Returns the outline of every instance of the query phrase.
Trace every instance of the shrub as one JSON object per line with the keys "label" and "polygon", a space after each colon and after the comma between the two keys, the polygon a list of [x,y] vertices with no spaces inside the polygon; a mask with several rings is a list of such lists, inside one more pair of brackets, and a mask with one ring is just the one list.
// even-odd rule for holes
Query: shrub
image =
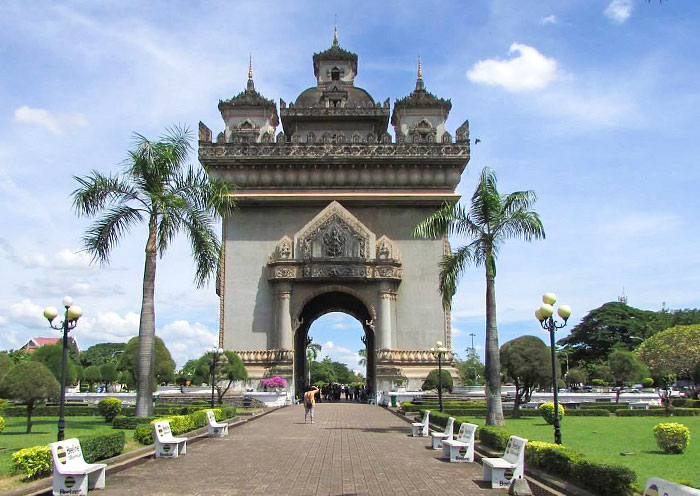
{"label": "shrub", "polygon": [[675,416],[679,417],[692,416],[700,416],[700,409],[694,408],[675,408],[671,413],[662,408],[653,408],[648,410],[638,410],[620,409],[615,411],[616,416],[632,417],[633,416]]}
{"label": "shrub", "polygon": [[112,424],[114,429],[135,429],[137,425],[144,424],[148,424],[157,417],[130,417],[119,415],[114,418]]}
{"label": "shrub", "polygon": [[498,450],[504,450],[507,445],[509,438],[511,434],[503,429],[504,428],[489,426],[483,426],[478,429],[477,432],[480,442],[486,446]]}
{"label": "shrub", "polygon": [[657,445],[666,453],[678,454],[683,453],[690,441],[690,431],[685,425],[678,423],[658,423],[653,429]]}
{"label": "shrub", "polygon": [[125,435],[122,431],[118,432],[101,435],[93,435],[81,437],[79,439],[85,461],[89,463],[113,457],[122,453],[125,445]]}
{"label": "shrub", "polygon": [[649,388],[653,386],[654,385],[654,381],[653,378],[649,377],[645,378],[644,378],[641,383],[644,388]]}
{"label": "shrub", "polygon": [[[547,402],[539,405],[539,411],[545,421],[549,424],[553,424],[555,419],[554,408],[553,402]],[[563,406],[560,404],[558,405],[559,417],[560,421],[565,416],[566,412]]]}
{"label": "shrub", "polygon": [[675,407],[696,408],[700,408],[700,400],[689,399],[683,398],[675,398],[671,400],[671,405]]}
{"label": "shrub", "polygon": [[0,417],[0,433],[2,433],[4,429],[5,425],[5,421],[3,417],[1,415]]}
{"label": "shrub", "polygon": [[287,386],[287,383],[285,379],[279,376],[274,376],[269,378],[263,379],[260,384],[266,389],[279,388],[283,388]]}
{"label": "shrub", "polygon": [[112,422],[115,417],[121,413],[122,408],[121,401],[115,398],[107,398],[99,401],[97,408],[100,414],[104,417],[107,422]]}
{"label": "shrub", "polygon": [[551,443],[535,441],[529,441],[526,447],[526,463],[533,466],[546,470],[548,473],[566,478],[570,477],[573,462],[581,460],[582,456],[577,452],[561,445]]}
{"label": "shrub", "polygon": [[[205,409],[201,409],[188,415],[176,415],[157,418],[152,419],[149,424],[139,424],[135,426],[134,433],[134,440],[143,445],[151,444],[154,442],[153,435],[153,429],[152,422],[159,420],[169,420],[171,429],[173,435],[181,434],[207,425],[207,419]],[[213,409],[216,421],[229,418],[235,414],[235,408],[228,407]]]}
{"label": "shrub", "polygon": [[49,446],[35,446],[18,450],[12,455],[13,461],[13,466],[15,471],[22,472],[26,478],[30,479],[50,473],[52,469],[52,456]]}
{"label": "shrub", "polygon": [[592,492],[601,496],[627,496],[633,494],[633,485],[636,479],[636,474],[632,469],[622,466],[605,464],[584,459],[573,462],[571,469],[571,475],[573,479]]}
{"label": "shrub", "polygon": [[148,445],[154,443],[153,432],[153,427],[150,423],[148,424],[141,424],[136,426],[133,437],[135,441],[142,445]]}
{"label": "shrub", "polygon": [[606,387],[608,384],[608,382],[602,379],[596,378],[597,379],[592,379],[591,383],[593,386],[600,387]]}

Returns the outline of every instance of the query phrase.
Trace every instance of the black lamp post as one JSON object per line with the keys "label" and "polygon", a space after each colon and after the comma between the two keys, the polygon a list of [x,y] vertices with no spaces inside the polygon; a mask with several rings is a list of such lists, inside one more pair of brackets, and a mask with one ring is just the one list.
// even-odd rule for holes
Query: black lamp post
{"label": "black lamp post", "polygon": [[65,296],[62,302],[65,308],[64,321],[57,325],[52,324],[58,315],[58,311],[55,307],[49,306],[44,309],[43,314],[48,321],[51,328],[62,331],[63,335],[61,374],[58,429],[57,441],[64,441],[65,421],[65,397],[67,366],[68,338],[68,334],[77,324],[78,319],[82,316],[82,308],[73,304],[73,299],[69,296]]}
{"label": "black lamp post", "polygon": [[442,362],[443,356],[449,351],[443,345],[441,341],[436,341],[436,347],[431,347],[430,351],[437,357],[438,361],[438,388],[439,408],[440,412],[443,412],[442,387]]}
{"label": "black lamp post", "polygon": [[566,326],[567,321],[572,312],[570,306],[566,305],[560,305],[557,313],[563,320],[563,324],[559,324],[553,319],[554,310],[553,306],[557,299],[555,293],[547,293],[542,296],[543,303],[535,312],[535,316],[543,328],[550,333],[550,344],[552,367],[552,382],[554,406],[554,440],[556,444],[562,444],[560,424],[558,393],[558,388],[556,372],[555,339],[555,331]]}
{"label": "black lamp post", "polygon": [[214,400],[215,400],[214,393],[215,385],[216,377],[215,379],[216,372],[216,368],[219,358],[224,350],[217,346],[217,347],[208,348],[208,352],[211,356],[210,366],[211,388],[211,408],[213,409],[215,405]]}

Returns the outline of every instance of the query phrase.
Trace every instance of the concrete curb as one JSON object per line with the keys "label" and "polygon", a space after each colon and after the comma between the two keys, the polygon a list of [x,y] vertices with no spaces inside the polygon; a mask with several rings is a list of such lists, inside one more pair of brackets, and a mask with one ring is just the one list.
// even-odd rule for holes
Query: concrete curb
{"label": "concrete curb", "polygon": [[[568,482],[555,477],[540,470],[525,466],[525,479],[529,482],[548,492],[551,496],[595,496],[595,495]],[[475,461],[481,463],[481,458],[488,457],[499,457],[502,453],[494,451],[475,443]],[[383,407],[398,417],[409,423],[413,421],[404,414],[387,407]],[[441,427],[435,430],[440,430],[442,427],[436,425],[431,423],[431,429],[434,427]]]}
{"label": "concrete curb", "polygon": [[[153,458],[155,451],[153,446],[150,445],[136,450],[121,454],[115,457],[99,461],[99,463],[107,463],[106,474],[113,474],[141,464]],[[52,476],[48,476],[6,493],[5,496],[43,496],[52,494],[52,485],[53,481]],[[285,406],[268,409],[257,414],[251,415],[244,418],[238,416],[224,421],[229,423],[229,429],[233,429],[270,413],[284,407]],[[188,437],[188,445],[196,443],[208,439],[208,427],[206,426],[181,435]]]}

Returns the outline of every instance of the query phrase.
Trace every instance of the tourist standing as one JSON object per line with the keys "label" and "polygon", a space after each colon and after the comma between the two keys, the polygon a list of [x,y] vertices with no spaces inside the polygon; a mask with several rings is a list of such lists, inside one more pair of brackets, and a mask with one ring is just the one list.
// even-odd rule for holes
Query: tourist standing
{"label": "tourist standing", "polygon": [[312,386],[310,390],[306,391],[303,398],[305,411],[305,423],[307,423],[307,418],[310,417],[312,425],[314,423],[315,397],[320,391],[317,386]]}

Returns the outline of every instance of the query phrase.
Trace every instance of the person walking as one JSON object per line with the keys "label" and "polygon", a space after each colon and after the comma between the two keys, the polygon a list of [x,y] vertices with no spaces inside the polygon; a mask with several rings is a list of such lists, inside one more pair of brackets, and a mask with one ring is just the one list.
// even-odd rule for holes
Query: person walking
{"label": "person walking", "polygon": [[320,391],[317,386],[312,386],[310,390],[306,391],[303,398],[305,411],[305,423],[307,423],[307,418],[310,417],[312,425],[314,423],[315,397]]}

